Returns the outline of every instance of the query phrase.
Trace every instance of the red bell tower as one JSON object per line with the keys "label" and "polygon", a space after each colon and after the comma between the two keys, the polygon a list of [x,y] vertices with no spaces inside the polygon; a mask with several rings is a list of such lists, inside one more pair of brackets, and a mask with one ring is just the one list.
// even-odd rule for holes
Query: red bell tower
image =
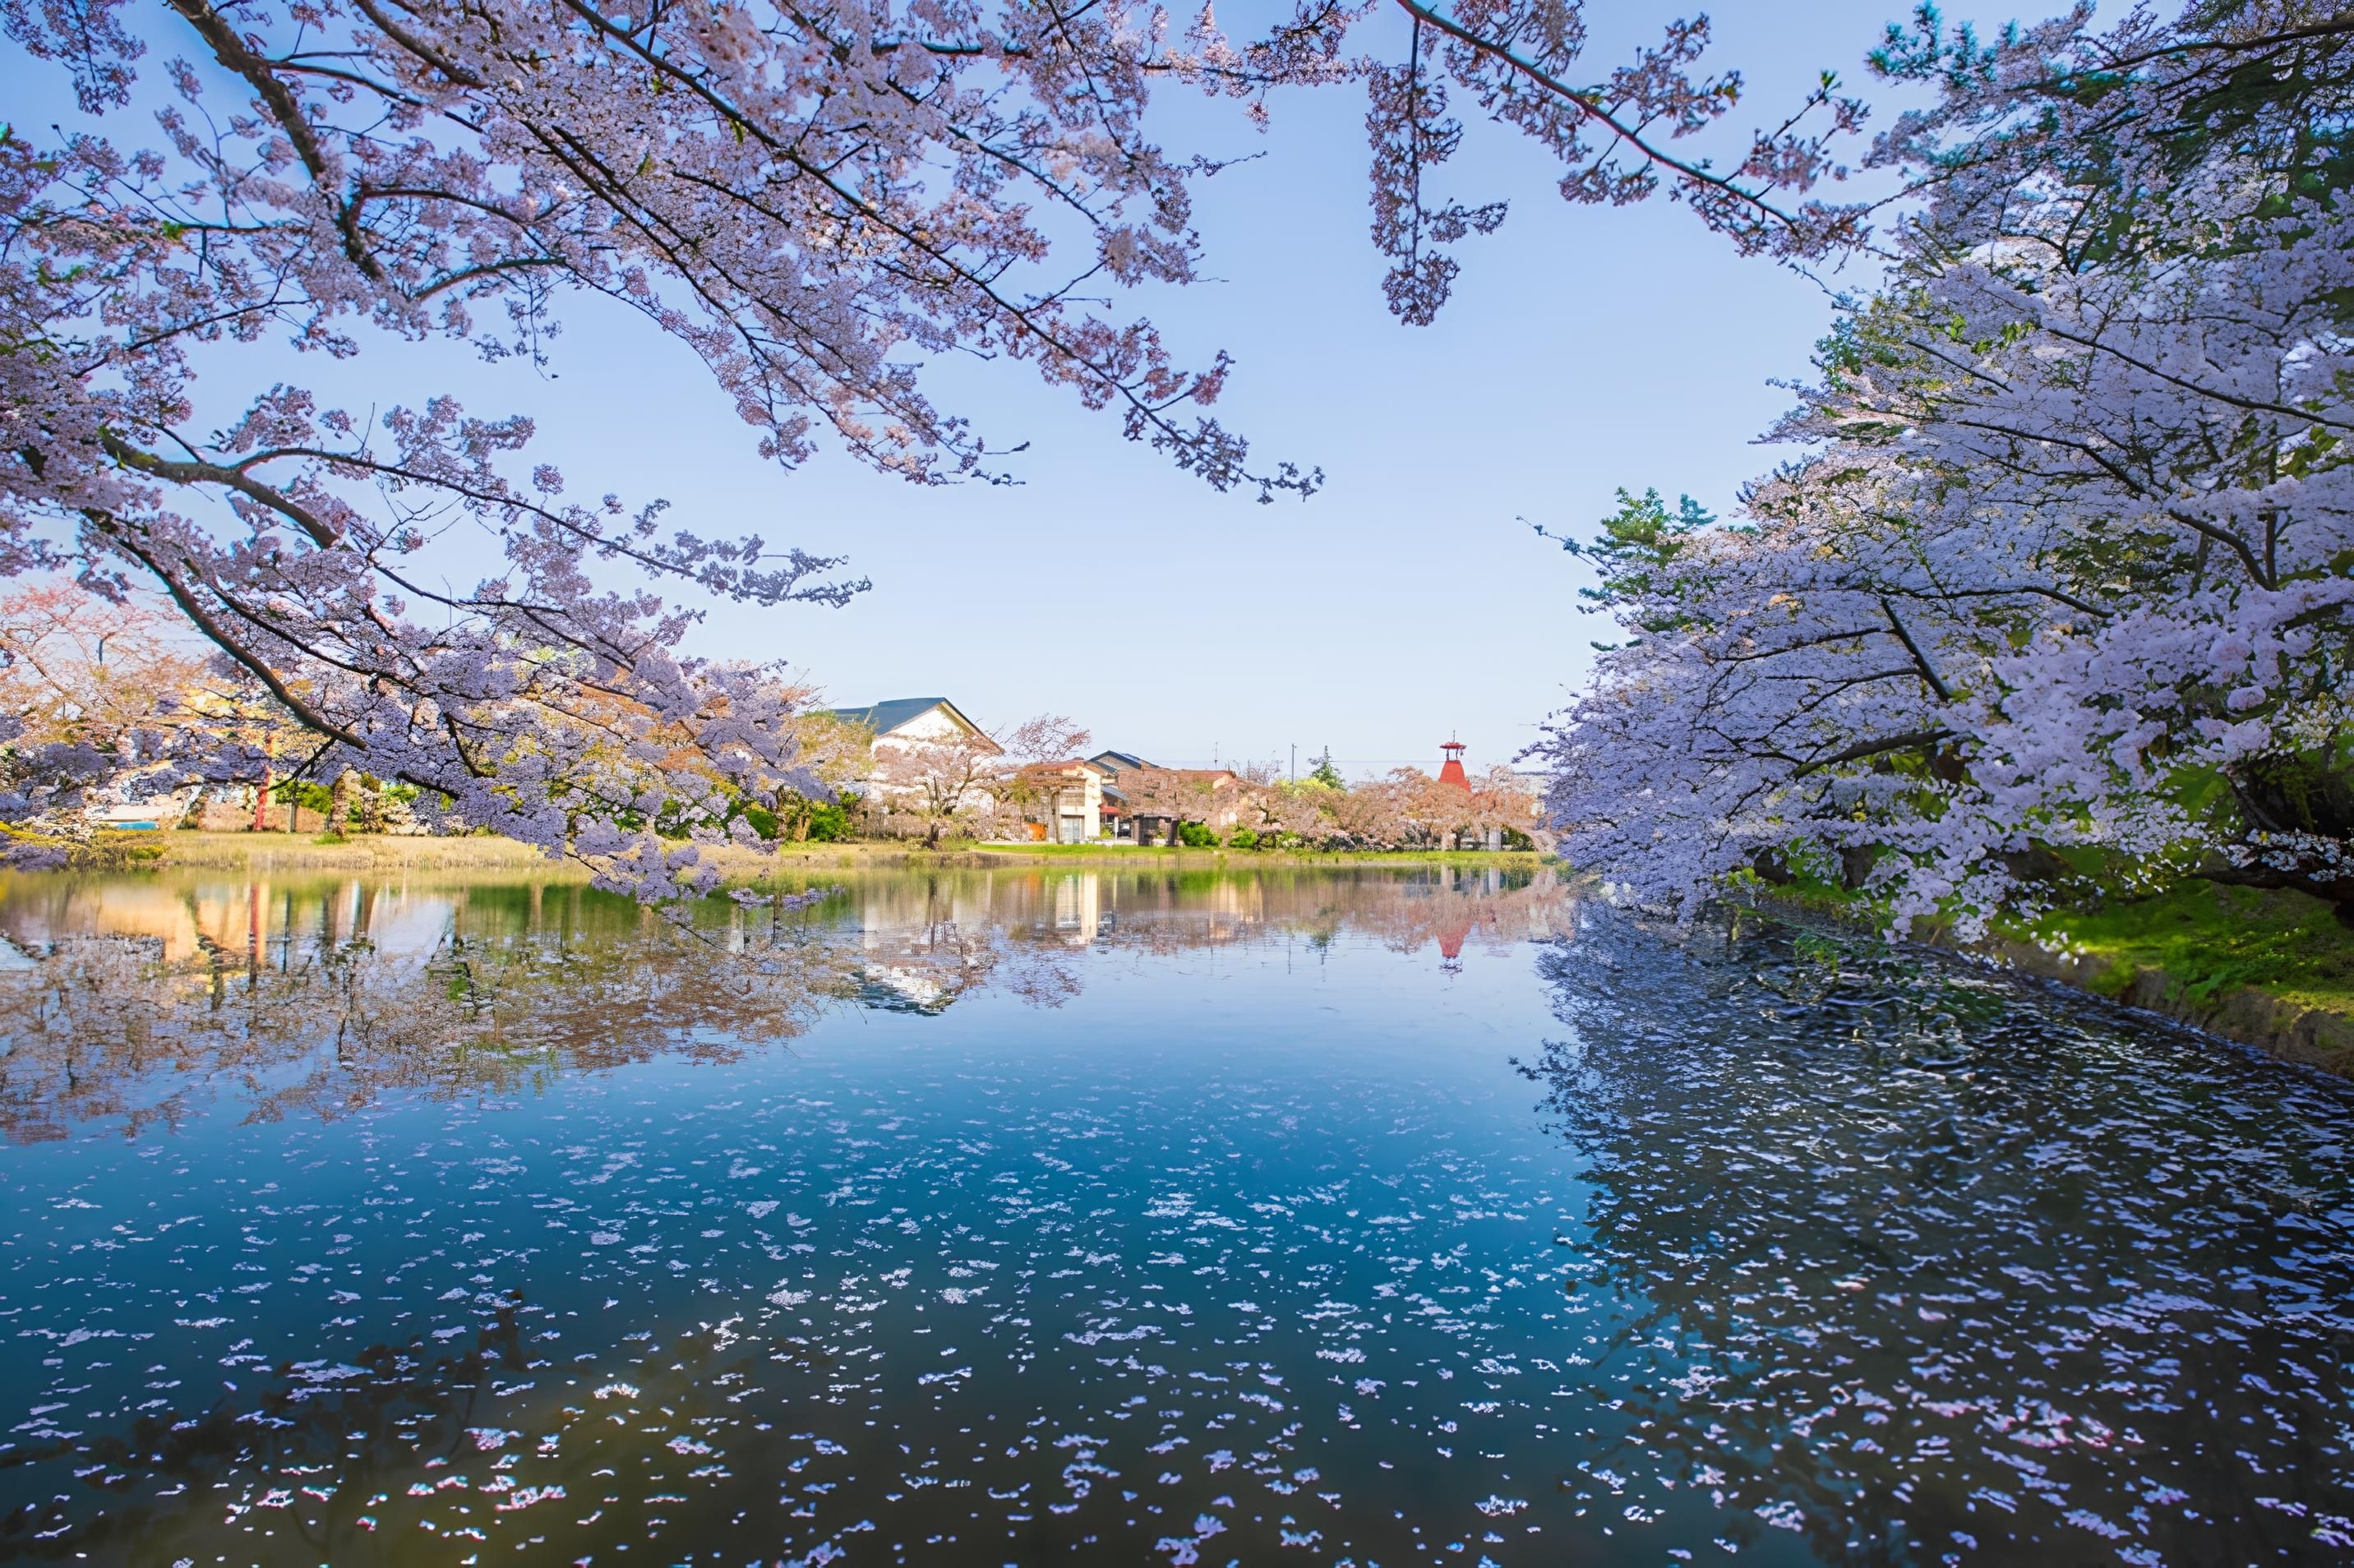
{"label": "red bell tower", "polygon": [[1466,747],[1462,743],[1451,737],[1441,748],[1447,757],[1437,777],[1437,783],[1452,785],[1469,793],[1470,788],[1461,758]]}

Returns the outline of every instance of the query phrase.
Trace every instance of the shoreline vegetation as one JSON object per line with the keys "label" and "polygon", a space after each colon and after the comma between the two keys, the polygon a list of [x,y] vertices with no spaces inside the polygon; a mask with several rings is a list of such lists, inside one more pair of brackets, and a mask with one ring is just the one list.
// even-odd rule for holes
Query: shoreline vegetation
{"label": "shoreline vegetation", "polygon": [[[2323,901],[2292,890],[2253,890],[2194,881],[2152,899],[2002,922],[1986,938],[1966,943],[1945,922],[1917,921],[1908,941],[2063,985],[2182,1023],[2284,1059],[2354,1079],[2354,938]],[[1011,843],[952,843],[934,852],[886,842],[800,845],[764,855],[723,848],[707,852],[732,887],[833,872],[1056,867],[1197,872],[1224,869],[1441,865],[1522,870],[1561,864],[1557,858],[1525,851],[1323,852]],[[392,871],[525,874],[561,881],[588,880],[585,867],[550,860],[535,846],[498,836],[358,835],[343,842],[298,834],[172,832],[153,836],[156,854],[133,863],[154,869],[312,873]],[[1852,891],[1802,882],[1779,886],[1744,876],[1732,889],[1733,899],[1772,919],[1829,918],[1858,932],[1882,932],[1886,912]]]}
{"label": "shoreline vegetation", "polygon": [[[952,843],[929,851],[894,842],[859,842],[799,845],[764,853],[706,847],[705,853],[733,886],[779,871],[954,868],[1041,866],[1204,869],[1217,867],[1449,864],[1465,867],[1529,869],[1557,862],[1534,851],[1397,851],[1326,852],[1086,844]],[[495,835],[355,835],[342,842],[300,834],[172,831],[139,838],[133,849],[157,848],[160,853],[133,865],[161,869],[193,869],[525,871],[586,881],[590,873],[574,863],[553,861],[535,846]]]}

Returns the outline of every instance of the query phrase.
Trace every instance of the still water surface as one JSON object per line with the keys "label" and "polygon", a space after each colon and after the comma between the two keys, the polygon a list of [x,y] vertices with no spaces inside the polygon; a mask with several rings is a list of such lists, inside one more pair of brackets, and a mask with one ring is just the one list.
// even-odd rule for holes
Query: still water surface
{"label": "still water surface", "polygon": [[0,884],[0,1558],[154,1563],[1670,1563],[2354,1562],[2354,1093],[2087,1003],[1876,948],[1731,918],[1684,935],[1647,928],[1552,880],[1433,873],[1154,876],[1002,872],[862,876],[806,912],[705,906],[690,932],[575,886],[163,878]]}

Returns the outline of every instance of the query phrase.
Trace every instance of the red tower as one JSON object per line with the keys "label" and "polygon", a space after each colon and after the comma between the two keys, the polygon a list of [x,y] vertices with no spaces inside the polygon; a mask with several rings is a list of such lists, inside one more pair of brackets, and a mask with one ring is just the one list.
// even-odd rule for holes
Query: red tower
{"label": "red tower", "polygon": [[1469,793],[1470,788],[1461,759],[1466,747],[1458,741],[1452,738],[1440,747],[1447,756],[1437,777],[1437,783],[1450,784]]}

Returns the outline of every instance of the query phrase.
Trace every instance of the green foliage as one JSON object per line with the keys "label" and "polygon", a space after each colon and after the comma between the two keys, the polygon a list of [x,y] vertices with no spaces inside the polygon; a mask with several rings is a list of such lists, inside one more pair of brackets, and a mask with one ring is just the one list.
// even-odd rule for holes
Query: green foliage
{"label": "green foliage", "polygon": [[292,804],[325,816],[332,807],[332,792],[328,788],[309,779],[290,779],[277,783],[270,790],[271,799],[281,804]]}
{"label": "green foliage", "polygon": [[1308,779],[1324,788],[1336,790],[1346,790],[1345,781],[1332,760],[1328,745],[1309,775]]}
{"label": "green foliage", "polygon": [[[1620,510],[1600,522],[1601,534],[1591,541],[1562,540],[1564,549],[1594,563],[1600,581],[1596,587],[1578,589],[1579,596],[1601,609],[1616,609],[1634,600],[1657,595],[1669,598],[1675,561],[1696,534],[1716,521],[1689,495],[1681,495],[1677,509],[1671,514],[1655,488],[1648,488],[1639,499],[1622,487],[1616,492]],[[1678,612],[1647,617],[1637,623],[1652,634],[1668,631],[1690,623],[1690,618]]]}
{"label": "green foliage", "polygon": [[[1263,841],[1260,834],[1246,827],[1237,827],[1227,841],[1228,847],[1240,850],[1253,850],[1258,848]],[[1268,842],[1272,841],[1273,835],[1268,835]]]}
{"label": "green foliage", "polygon": [[2298,892],[2224,886],[2196,881],[2181,885],[2155,898],[2115,903],[2098,910],[2056,912],[2043,917],[2024,934],[2111,961],[2105,990],[2120,991],[2137,969],[2161,969],[2194,1006],[2212,1005],[2241,987],[2254,987],[2311,1005],[2354,1012],[2354,931],[2336,919],[2328,905]]}
{"label": "green foliage", "polygon": [[2273,753],[2247,758],[2237,769],[2240,797],[2273,829],[2343,838],[2354,833],[2354,750],[2349,747],[2354,737],[2339,736],[2333,745],[2299,753]]}
{"label": "green foliage", "polygon": [[765,841],[773,842],[781,839],[819,842],[847,842],[853,838],[851,810],[855,798],[846,793],[831,801],[812,801],[798,796],[785,796],[774,810],[748,800],[738,801],[734,814],[746,821]]}
{"label": "green foliage", "polygon": [[[2299,201],[2331,202],[2354,185],[2354,124],[2341,109],[2354,84],[2354,54],[2324,42],[2288,50],[2268,46],[2225,51],[2218,62],[2180,79],[2155,123],[2114,101],[2160,58],[2155,52],[2123,69],[2085,69],[2057,57],[2031,93],[2048,104],[2069,101],[2105,116],[2077,134],[2047,135],[2052,119],[2030,115],[1993,145],[1998,154],[2014,156],[2020,144],[2034,147],[2042,184],[2067,190],[2086,204],[2074,224],[2068,265],[2076,270],[2141,257],[2163,257],[2217,241],[2205,227],[2171,224],[2166,218],[2201,171],[2227,162],[2261,171],[2263,196],[2252,215],[2265,221],[2287,212]],[[1966,92],[2000,69],[1997,48],[2022,41],[2016,23],[2004,30],[2000,45],[1981,41],[1968,25],[1947,27],[1936,5],[1918,5],[1911,30],[1893,26],[1869,60],[1876,73],[1896,81],[1943,82]],[[2221,37],[2247,26],[2285,43],[2301,36],[2289,24],[2257,16],[2257,0],[2205,0],[2181,24],[2188,34]],[[2161,168],[2183,183],[2151,178],[2126,153],[2137,139],[2159,149]],[[2327,37],[2327,29],[2314,26],[2302,36]]]}
{"label": "green foliage", "polygon": [[1205,825],[1193,822],[1186,822],[1180,825],[1178,837],[1181,844],[1188,848],[1211,848],[1219,846],[1219,840],[1215,832]]}

